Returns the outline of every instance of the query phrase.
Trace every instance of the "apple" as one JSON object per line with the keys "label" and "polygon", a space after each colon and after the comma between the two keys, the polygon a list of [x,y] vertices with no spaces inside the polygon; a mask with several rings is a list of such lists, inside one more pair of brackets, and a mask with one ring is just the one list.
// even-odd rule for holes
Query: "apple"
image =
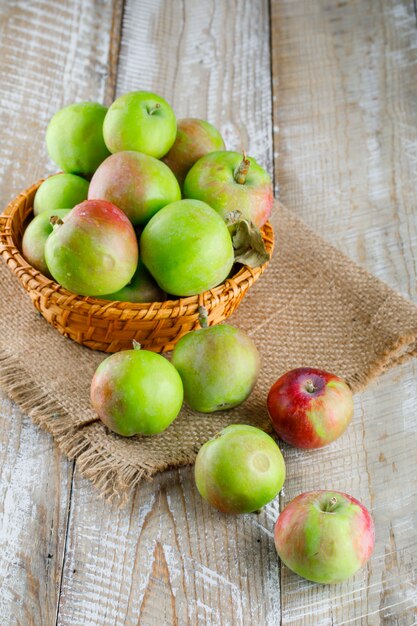
{"label": "apple", "polygon": [[196,162],[186,176],[183,191],[184,197],[198,199],[207,203],[219,213],[223,218],[231,211],[240,211],[244,219],[251,221],[260,228],[270,217],[273,203],[273,192],[271,179],[268,173],[251,157],[247,157],[237,152],[225,151],[217,151],[204,156]]}
{"label": "apple", "polygon": [[197,200],[182,200],[168,205],[156,213],[144,228],[140,241],[140,254],[145,265],[155,279],[161,289],[170,294],[181,296],[195,295],[218,285],[227,277],[234,263],[234,252],[231,237],[225,222],[210,206]]}
{"label": "apple", "polygon": [[279,515],[275,527],[274,536],[276,549],[281,560],[295,573],[309,580],[320,583],[339,583],[350,577],[367,562],[373,552],[374,544],[374,523],[368,511],[358,500],[342,492],[321,490],[303,493],[292,500]]}
{"label": "apple", "polygon": [[136,434],[145,435],[153,435],[161,432],[167,428],[177,416],[182,406],[183,390],[181,379],[173,365],[164,357],[156,353],[140,349],[140,345],[134,342],[134,349],[118,352],[105,359],[98,367],[92,380],[91,389],[91,402],[94,409],[107,427],[117,434],[129,437]]}
{"label": "apple", "polygon": [[116,153],[107,158],[98,168],[92,178],[88,194],[89,199],[103,199],[113,203],[125,213],[134,225],[145,225],[156,212],[166,205],[181,199],[181,190],[175,177],[166,164],[153,157],[142,153],[131,151],[125,151]]}
{"label": "apple", "polygon": [[103,138],[103,122],[108,109],[102,105],[94,102],[80,102],[64,107],[55,114],[49,123],[46,134],[46,143],[49,156],[56,163],[66,172],[90,177],[99,165],[109,154]]}
{"label": "apple", "polygon": [[306,449],[319,448],[332,442],[343,433],[352,419],[354,406],[352,392],[348,385],[339,377],[322,370],[306,367],[302,367],[290,371],[279,378],[270,389],[267,400],[268,411],[274,428],[281,439],[293,446]]}
{"label": "apple", "polygon": [[49,177],[40,185],[35,195],[34,200],[33,211],[35,216],[44,211],[60,209],[71,209],[76,205],[87,199],[89,185],[88,181],[81,177],[74,174],[66,173],[60,173]]}
{"label": "apple", "polygon": [[195,471],[196,486],[201,496],[220,511],[227,513],[248,513],[258,510],[277,496],[285,481],[285,463],[278,446],[268,434],[253,426],[237,424],[228,426],[201,447],[196,458]]}
{"label": "apple", "polygon": [[144,91],[133,91],[125,94],[116,99],[110,107],[104,121],[103,130],[105,142],[111,153],[127,150],[131,150],[144,153],[159,159],[168,152],[174,143],[176,135],[176,118],[170,105],[161,97],[155,93]]}
{"label": "apple", "polygon": [[132,278],[138,265],[138,246],[134,229],[125,214],[113,204],[103,200],[86,200],[72,209],[64,220],[56,219],[53,231],[49,236],[45,245],[45,259],[49,270],[54,279],[66,289],[80,295],[100,296],[117,291],[126,285]]}
{"label": "apple", "polygon": [[162,160],[168,165],[175,175],[181,187],[188,172],[197,160],[208,153],[225,149],[224,141],[219,132],[213,125],[206,121],[200,119],[190,118],[178,120],[176,138],[172,147]]}
{"label": "apple", "polygon": [[259,372],[260,362],[259,354],[255,345],[251,338],[243,331],[230,325],[223,324],[207,327],[207,313],[199,316],[202,329],[190,332],[182,337],[176,345],[173,352],[171,361],[179,372],[183,382],[185,400],[192,409],[206,413],[232,408],[242,403],[250,394],[255,384]]}
{"label": "apple", "polygon": [[70,209],[59,209],[57,210],[48,210],[44,211],[35,217],[29,223],[23,235],[22,242],[22,250],[24,258],[36,269],[48,278],[52,278],[45,260],[45,246],[47,239],[54,229],[49,219],[53,215],[63,219],[70,211]]}
{"label": "apple", "polygon": [[140,303],[161,302],[166,300],[166,295],[158,286],[140,259],[136,271],[130,282],[120,290],[114,293],[99,297],[105,299],[115,301],[122,301],[136,303]]}

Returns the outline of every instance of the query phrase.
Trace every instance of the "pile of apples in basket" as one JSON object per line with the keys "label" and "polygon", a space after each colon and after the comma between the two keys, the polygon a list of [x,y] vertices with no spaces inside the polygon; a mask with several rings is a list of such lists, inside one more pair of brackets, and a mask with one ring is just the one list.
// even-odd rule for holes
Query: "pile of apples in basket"
{"label": "pile of apples in basket", "polygon": [[[28,263],[75,294],[129,302],[159,302],[169,297],[193,296],[217,286],[228,277],[236,260],[256,268],[268,259],[260,230],[272,213],[273,194],[270,176],[251,156],[226,150],[220,133],[208,122],[196,119],[177,120],[168,102],[152,92],[136,91],[120,96],[108,109],[97,103],[76,103],[57,111],[48,125],[46,140],[49,156],[64,171],[44,180],[34,198],[34,217],[24,232],[21,248]],[[233,408],[248,399],[259,373],[260,357],[253,340],[241,330],[225,323],[209,327],[205,309],[200,310],[200,328],[183,336],[176,345],[170,361],[160,354],[140,349],[140,345],[105,358],[96,371],[91,384],[91,404],[106,427],[121,436],[154,436],[167,428],[178,415],[184,400],[193,410],[206,413]],[[338,583],[355,573],[370,557],[374,544],[374,526],[368,510],[354,498],[341,492],[320,490],[299,495],[280,513],[275,528],[275,544],[282,561],[296,573],[314,582]],[[224,513],[246,513],[256,511],[276,497],[285,482],[285,463],[276,441],[266,433],[247,424],[230,425],[200,448],[194,474],[199,493],[213,506]],[[353,415],[352,391],[342,379],[325,371],[304,367],[283,374],[270,389],[266,402],[274,430],[285,443],[302,448],[317,448],[331,443],[344,432]]]}

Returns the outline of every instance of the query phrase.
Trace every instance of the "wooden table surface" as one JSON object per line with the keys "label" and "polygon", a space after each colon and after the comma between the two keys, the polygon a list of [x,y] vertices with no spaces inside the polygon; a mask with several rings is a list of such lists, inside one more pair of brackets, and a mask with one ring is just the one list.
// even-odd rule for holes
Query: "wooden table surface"
{"label": "wooden table surface", "polygon": [[[115,95],[134,89],[151,89],[168,98],[179,117],[204,117],[220,128],[229,149],[247,148],[273,175],[281,200],[342,250],[392,286],[416,301],[417,231],[417,32],[414,0],[230,0],[1,0],[0,77],[1,138],[0,145],[1,204],[5,204],[19,191],[55,168],[45,154],[44,131],[55,110],[74,101],[95,100],[110,103]],[[190,468],[165,473],[140,487],[123,511],[100,500],[91,485],[78,474],[76,466],[60,455],[50,436],[37,429],[5,395],[1,395],[0,468],[0,625],[183,625],[392,624],[408,626],[416,622],[417,507],[416,492],[417,364],[412,361],[386,374],[356,398],[354,423],[329,454],[325,449],[311,455],[284,448],[289,475],[282,496],[257,515],[224,516],[209,508],[197,494]],[[345,584],[324,587],[304,581],[281,566],[273,545],[273,526],[280,508],[302,490],[330,487],[347,491],[367,504],[376,522],[376,550],[368,566]]]}

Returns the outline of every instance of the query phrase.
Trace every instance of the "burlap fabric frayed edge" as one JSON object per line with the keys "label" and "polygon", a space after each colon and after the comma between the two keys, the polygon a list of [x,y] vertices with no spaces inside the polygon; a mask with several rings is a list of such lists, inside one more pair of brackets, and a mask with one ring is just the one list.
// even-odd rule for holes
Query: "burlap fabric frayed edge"
{"label": "burlap fabric frayed edge", "polygon": [[[19,405],[22,411],[30,417],[35,424],[50,433],[57,443],[59,450],[71,460],[76,459],[77,468],[81,475],[91,481],[101,497],[111,501],[116,500],[120,506],[125,505],[131,493],[142,479],[150,479],[159,472],[193,464],[197,455],[198,449],[183,453],[176,458],[175,464],[166,464],[156,467],[146,463],[138,467],[129,465],[124,458],[113,456],[110,463],[107,451],[94,443],[84,432],[85,427],[97,421],[85,423],[82,428],[71,426],[68,415],[57,402],[51,400],[13,355],[2,351],[0,355],[0,385],[14,402]],[[365,388],[369,382],[391,367],[398,365],[417,355],[417,334],[402,337],[381,353],[370,366],[367,376],[350,384],[355,392]]]}

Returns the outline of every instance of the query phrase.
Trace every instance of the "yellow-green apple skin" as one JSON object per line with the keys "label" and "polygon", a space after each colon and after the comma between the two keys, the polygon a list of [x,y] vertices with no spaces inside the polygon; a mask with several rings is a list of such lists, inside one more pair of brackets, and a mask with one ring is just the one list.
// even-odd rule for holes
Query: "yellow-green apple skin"
{"label": "yellow-green apple skin", "polygon": [[163,157],[173,145],[176,135],[176,119],[173,111],[169,104],[160,96],[152,92],[142,91],[133,91],[125,94],[116,99],[110,107],[104,121],[103,127],[104,139],[109,150],[113,153],[126,150],[131,150],[144,153],[157,158]]}
{"label": "yellow-green apple skin", "polygon": [[339,583],[354,575],[368,560],[373,552],[375,531],[372,518],[368,511],[358,500],[347,494],[335,491],[322,491],[305,492],[291,501],[279,515],[275,527],[274,535],[277,552],[283,562],[296,574],[314,582],[330,584]]}
{"label": "yellow-green apple skin", "polygon": [[237,210],[241,212],[243,218],[251,221],[259,227],[263,226],[271,214],[273,202],[273,190],[270,175],[251,157],[246,157],[249,162],[247,174],[241,178],[242,182],[237,181],[236,171],[242,161],[242,154],[230,151],[216,151],[204,156],[195,163],[186,176],[183,189],[184,197],[198,199],[207,203],[213,208],[224,218],[229,212]]}
{"label": "yellow-green apple skin", "polygon": [[183,382],[185,402],[194,410],[206,413],[228,409],[240,404],[250,395],[259,374],[260,360],[259,353],[252,339],[241,330],[230,325],[220,324],[191,332],[183,336],[175,346],[172,356],[172,363],[179,372]]}
{"label": "yellow-green apple skin", "polygon": [[45,259],[50,273],[57,282],[68,290],[80,295],[98,296],[117,291],[130,282],[136,270],[138,262],[138,246],[135,232],[132,225],[124,213],[114,205],[104,200],[86,200],[72,209],[62,222],[55,225],[45,244]]}
{"label": "yellow-green apple skin", "polygon": [[281,439],[293,446],[306,449],[319,448],[329,444],[342,435],[352,419],[354,407],[352,391],[343,379],[326,371],[314,368],[302,367],[290,371],[281,376],[272,386],[267,397],[267,407],[274,429]]}
{"label": "yellow-green apple skin", "polygon": [[142,153],[131,151],[116,152],[106,159],[98,168],[92,178],[89,188],[88,195],[89,199],[103,199],[113,203],[127,215],[133,225],[144,226],[155,213],[166,205],[181,199],[181,191],[178,183],[174,175],[167,165],[154,157]]}
{"label": "yellow-green apple skin", "polygon": [[113,301],[122,301],[136,303],[142,303],[161,302],[166,300],[166,295],[159,287],[144,265],[140,259],[134,275],[131,280],[127,285],[117,292],[99,297]]}
{"label": "yellow-green apple skin", "polygon": [[185,118],[177,121],[177,132],[175,141],[171,149],[162,159],[174,173],[181,187],[189,170],[204,155],[214,151],[225,150],[225,145],[223,139],[218,130],[211,124],[207,121],[195,118]]}
{"label": "yellow-green apple skin", "polygon": [[91,402],[94,409],[107,427],[117,434],[129,437],[135,435],[153,435],[161,432],[167,428],[177,416],[182,406],[183,388],[180,376],[172,364],[163,356],[146,350],[134,349],[116,353],[105,359],[96,370],[91,385]]}
{"label": "yellow-green apple skin", "polygon": [[71,209],[78,204],[87,199],[89,185],[88,181],[81,177],[74,174],[61,173],[49,177],[40,185],[35,195],[34,200],[33,211],[35,216],[44,211],[60,209]]}
{"label": "yellow-green apple skin", "polygon": [[49,156],[64,172],[71,173],[90,178],[102,161],[110,154],[104,142],[103,133],[103,122],[108,109],[102,105],[94,102],[81,102],[67,106],[60,110],[54,115],[49,123],[46,134],[46,143]]}
{"label": "yellow-green apple skin", "polygon": [[183,200],[171,204],[158,211],[145,226],[140,239],[140,252],[142,260],[162,290],[169,294],[180,296],[196,295],[221,283],[228,275],[234,263],[234,252],[230,234],[225,223],[213,209],[203,202],[192,200]]}
{"label": "yellow-green apple skin", "polygon": [[70,212],[70,209],[60,209],[56,210],[46,210],[36,216],[29,223],[23,235],[22,242],[22,250],[24,258],[36,269],[48,278],[52,278],[45,260],[45,245],[49,235],[53,232],[53,227],[50,221],[50,217],[54,215],[62,219]]}
{"label": "yellow-green apple skin", "polygon": [[237,424],[226,427],[214,438],[204,444],[198,453],[195,466],[195,479],[197,488],[201,496],[221,512],[236,514],[252,512],[258,510],[277,496],[285,481],[285,463],[278,446],[268,434],[253,426]]}

